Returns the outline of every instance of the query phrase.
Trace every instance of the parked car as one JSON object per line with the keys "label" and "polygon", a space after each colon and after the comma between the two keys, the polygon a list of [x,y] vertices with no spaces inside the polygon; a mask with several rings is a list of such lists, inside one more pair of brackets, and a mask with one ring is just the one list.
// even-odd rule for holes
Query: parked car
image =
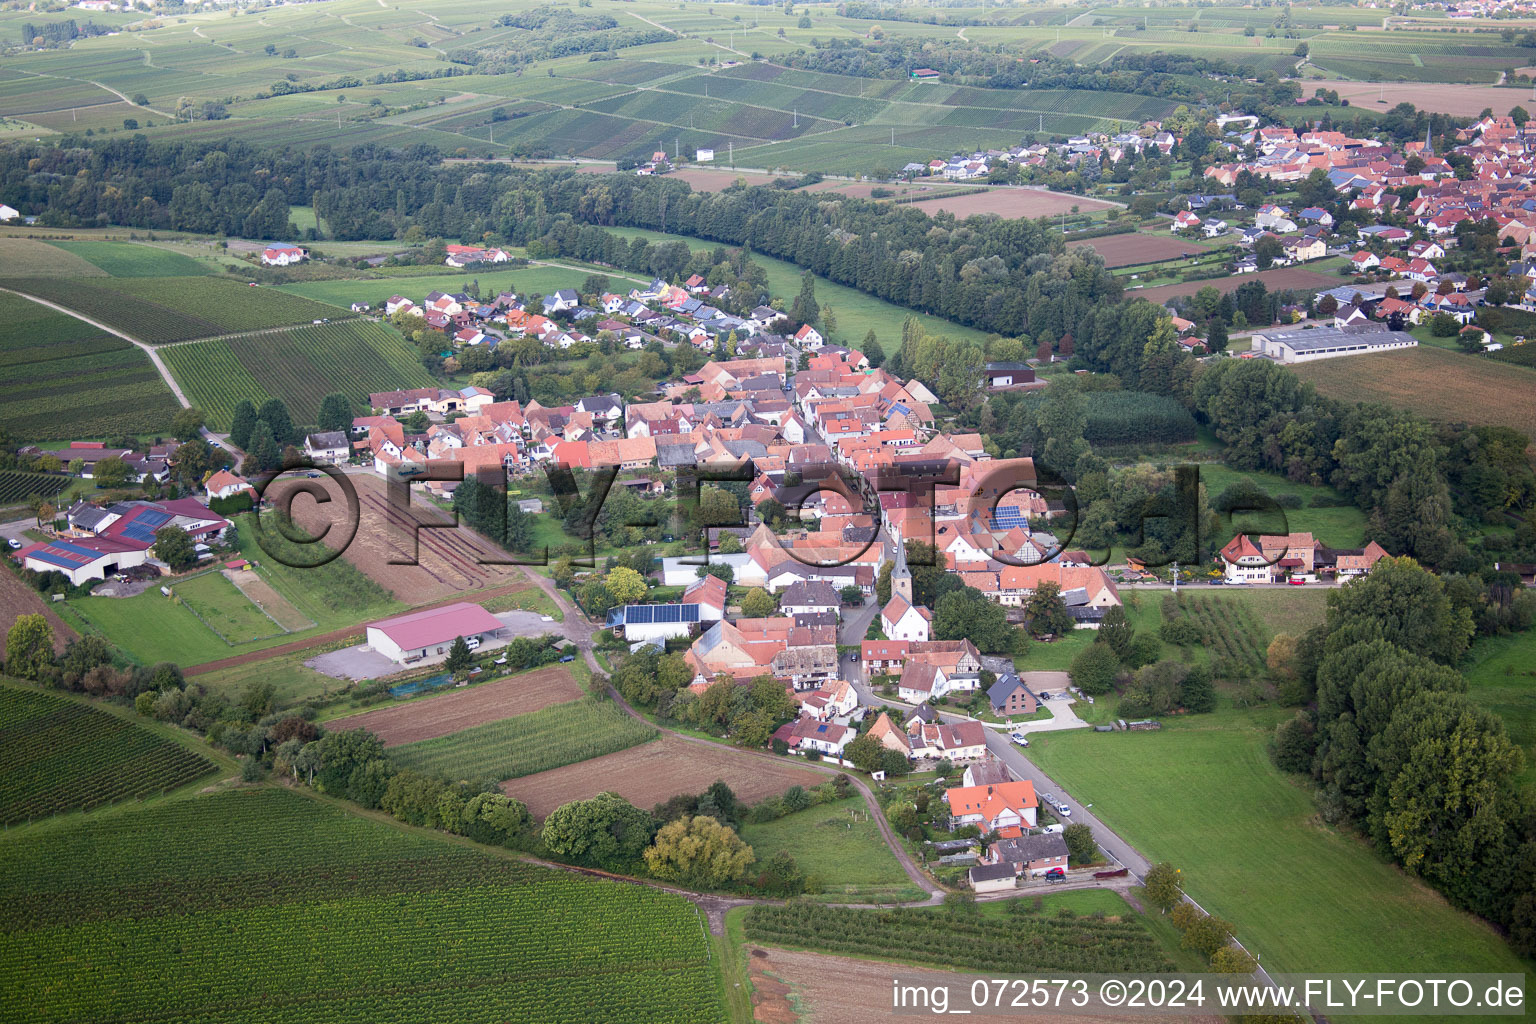
{"label": "parked car", "polygon": [[1057,803],[1055,806],[1056,811],[1063,816],[1070,817],[1072,813],[1070,807],[1065,803]]}
{"label": "parked car", "polygon": [[1298,586],[1305,585],[1306,581],[1300,578],[1293,577],[1288,580],[1289,585]]}
{"label": "parked car", "polygon": [[1043,793],[1041,796],[1044,803],[1048,806],[1053,806],[1057,803],[1054,794],[1050,793]]}
{"label": "parked car", "polygon": [[1051,699],[1051,694],[1048,692],[1042,692],[1038,694],[1038,698],[1043,701]]}
{"label": "parked car", "polygon": [[1049,870],[1044,876],[1048,882],[1060,882],[1065,880],[1065,871],[1060,866]]}
{"label": "parked car", "polygon": [[1055,823],[1042,828],[1042,834],[1059,834],[1064,832],[1066,826],[1061,823]]}
{"label": "parked car", "polygon": [[574,655],[565,655],[558,660],[562,663],[567,663],[572,662],[576,659]]}
{"label": "parked car", "polygon": [[477,650],[480,645],[481,641],[479,636],[470,636],[466,638],[466,645],[470,651]]}
{"label": "parked car", "polygon": [[1029,742],[1026,736],[1021,733],[1015,733],[1011,735],[1012,742],[1022,747],[1029,747]]}
{"label": "parked car", "polygon": [[18,550],[24,546],[20,540],[16,538],[8,538],[8,544],[11,549]]}

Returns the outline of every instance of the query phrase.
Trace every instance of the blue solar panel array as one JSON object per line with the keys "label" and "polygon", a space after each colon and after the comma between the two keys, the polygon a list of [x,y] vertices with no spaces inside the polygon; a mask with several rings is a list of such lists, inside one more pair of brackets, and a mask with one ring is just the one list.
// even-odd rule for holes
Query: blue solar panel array
{"label": "blue solar panel array", "polygon": [[627,606],[625,610],[625,624],[686,623],[692,623],[700,621],[698,604],[661,604],[659,605],[647,605]]}
{"label": "blue solar panel array", "polygon": [[1028,525],[1026,512],[1022,506],[999,506],[993,510],[991,517],[993,529],[1005,531],[1014,527],[1024,528]]}
{"label": "blue solar panel array", "polygon": [[121,530],[123,536],[142,543],[154,543],[156,531],[174,518],[173,514],[151,509],[144,509]]}
{"label": "blue solar panel array", "polygon": [[[100,553],[87,548],[61,541],[55,541],[47,547],[33,552],[30,557],[71,570],[76,569],[96,559]],[[77,557],[67,557],[72,555]]]}

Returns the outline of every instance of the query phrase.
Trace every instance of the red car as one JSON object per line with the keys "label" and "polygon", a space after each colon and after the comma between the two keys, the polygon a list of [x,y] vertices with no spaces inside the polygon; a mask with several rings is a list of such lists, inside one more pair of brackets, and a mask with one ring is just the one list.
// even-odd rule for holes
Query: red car
{"label": "red car", "polygon": [[1304,585],[1306,581],[1300,578],[1293,577],[1288,580],[1288,584],[1297,586]]}

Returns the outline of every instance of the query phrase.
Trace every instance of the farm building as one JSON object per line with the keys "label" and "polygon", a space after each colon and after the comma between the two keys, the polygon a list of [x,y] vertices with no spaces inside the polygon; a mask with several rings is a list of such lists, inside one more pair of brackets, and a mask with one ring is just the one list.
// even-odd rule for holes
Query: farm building
{"label": "farm building", "polygon": [[14,554],[24,567],[40,573],[56,571],[65,575],[73,585],[80,586],[93,579],[102,580],[124,569],[143,565],[148,560],[149,546],[110,537],[58,539],[29,545]]}
{"label": "farm building", "polygon": [[986,374],[987,386],[992,389],[1006,389],[1025,386],[1035,383],[1036,375],[1033,368],[1022,362],[991,362],[986,365]]}
{"label": "farm building", "polygon": [[1418,346],[1417,338],[1406,332],[1391,330],[1380,324],[1364,324],[1354,326],[1273,331],[1254,334],[1252,341],[1252,351],[1285,364],[1315,361],[1321,359],[1389,351]]}
{"label": "farm building", "polygon": [[370,623],[366,627],[367,643],[374,650],[399,663],[447,654],[452,643],[459,637],[483,639],[500,635],[504,628],[501,622],[481,606],[466,601],[441,607],[412,613]]}

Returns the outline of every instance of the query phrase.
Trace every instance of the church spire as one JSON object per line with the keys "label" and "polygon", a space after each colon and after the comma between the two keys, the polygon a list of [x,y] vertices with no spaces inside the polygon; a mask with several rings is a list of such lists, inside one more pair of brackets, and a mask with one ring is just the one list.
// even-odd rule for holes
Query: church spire
{"label": "church spire", "polygon": [[908,567],[904,543],[898,530],[893,532],[894,542],[896,547],[895,562],[891,576],[891,588],[892,594],[900,594],[910,605],[913,601],[912,577]]}

